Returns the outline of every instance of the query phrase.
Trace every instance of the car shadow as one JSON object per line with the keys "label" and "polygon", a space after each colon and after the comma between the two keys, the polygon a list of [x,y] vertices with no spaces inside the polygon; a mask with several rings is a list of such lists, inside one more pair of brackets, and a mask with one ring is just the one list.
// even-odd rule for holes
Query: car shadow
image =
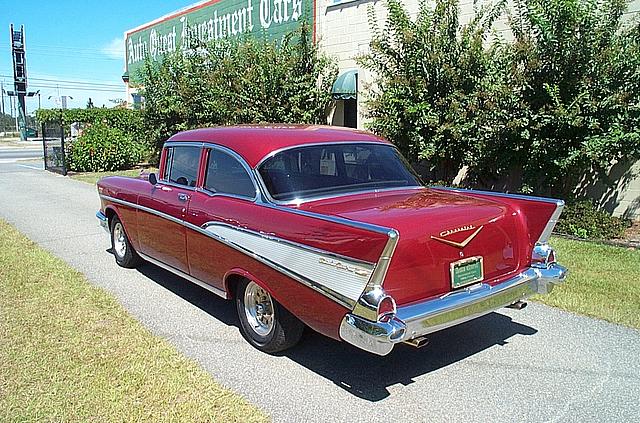
{"label": "car shadow", "polygon": [[[418,349],[405,344],[398,344],[389,355],[382,357],[365,352],[344,342],[334,340],[307,329],[300,343],[295,347],[280,354],[333,382],[337,386],[358,397],[373,402],[382,400],[390,395],[388,388],[396,384],[408,385],[414,382],[416,378],[465,359],[493,346],[508,344],[508,339],[516,335],[533,335],[538,331],[528,326],[513,322],[511,318],[499,313],[491,313],[484,316],[428,336],[429,342],[425,347]],[[153,264],[146,263],[137,269],[142,274],[225,324],[240,327],[233,301],[227,301],[200,287]]]}

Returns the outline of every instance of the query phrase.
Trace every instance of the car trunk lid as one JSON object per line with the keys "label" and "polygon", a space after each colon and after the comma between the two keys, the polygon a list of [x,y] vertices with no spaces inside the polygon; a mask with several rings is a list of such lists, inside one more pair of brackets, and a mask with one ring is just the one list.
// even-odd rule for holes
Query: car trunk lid
{"label": "car trunk lid", "polygon": [[[384,283],[385,291],[394,297],[399,305],[452,292],[452,264],[468,260],[466,269],[456,266],[456,277],[464,286],[465,280],[474,282],[472,273],[479,270],[479,259],[471,259],[481,257],[482,280],[492,285],[516,273],[525,262],[526,245],[518,240],[523,239],[516,211],[503,202],[423,188],[362,194],[305,203],[298,208],[310,211],[338,216],[352,220],[369,223],[396,229],[399,233],[399,241]],[[471,273],[466,275],[461,279],[461,272]]]}

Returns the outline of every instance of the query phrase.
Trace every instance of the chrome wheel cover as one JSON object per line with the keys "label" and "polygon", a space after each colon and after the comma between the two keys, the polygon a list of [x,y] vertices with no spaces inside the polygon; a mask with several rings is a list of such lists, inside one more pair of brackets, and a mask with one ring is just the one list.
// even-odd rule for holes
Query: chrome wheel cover
{"label": "chrome wheel cover", "polygon": [[274,306],[270,294],[251,280],[246,287],[244,295],[244,311],[249,325],[256,334],[260,336],[266,336],[272,331],[274,324]]}
{"label": "chrome wheel cover", "polygon": [[127,247],[126,242],[126,236],[122,224],[118,221],[114,226],[112,235],[113,239],[113,245],[114,253],[120,258],[124,258],[126,251]]}

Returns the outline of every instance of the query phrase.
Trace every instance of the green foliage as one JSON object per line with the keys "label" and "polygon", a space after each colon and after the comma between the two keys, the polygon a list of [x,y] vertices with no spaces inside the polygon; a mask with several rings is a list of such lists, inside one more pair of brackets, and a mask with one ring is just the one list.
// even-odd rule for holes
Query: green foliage
{"label": "green foliage", "polygon": [[412,21],[400,0],[387,0],[389,14],[384,27],[378,27],[373,9],[369,9],[369,19],[373,34],[369,53],[359,59],[361,65],[375,74],[374,89],[367,100],[368,116],[372,120],[368,128],[393,141],[412,162],[426,158],[434,168],[444,171],[438,176],[450,183],[461,164],[472,161],[476,150],[491,138],[494,116],[501,112],[497,98],[504,96],[499,92],[500,66],[483,46],[484,37],[504,6],[503,1],[495,6],[479,9],[475,19],[462,27],[459,22],[458,0],[439,0],[433,8],[421,2],[416,19]]}
{"label": "green foliage", "polygon": [[505,46],[499,52],[510,62],[509,85],[522,88],[519,95],[526,106],[526,118],[513,127],[509,137],[496,141],[499,148],[519,151],[517,155],[500,160],[500,154],[490,154],[482,158],[488,169],[504,174],[515,165],[523,169],[523,182],[531,191],[568,194],[579,176],[594,166],[605,168],[613,161],[640,157],[640,26],[623,27],[621,18],[627,4],[626,0],[517,0],[511,22],[516,41]]}
{"label": "green foliage", "polygon": [[503,1],[477,10],[476,18],[466,25],[460,25],[458,0],[436,0],[433,7],[421,4],[417,17],[413,21],[398,0],[387,0],[388,16],[382,29],[371,14],[370,22],[374,33],[368,54],[360,59],[362,65],[377,75],[368,104],[371,130],[393,140],[412,161],[427,159],[432,168],[442,170],[436,177],[450,182],[462,165],[469,166],[467,183],[487,187],[498,181],[508,182],[510,189],[541,194],[568,195],[579,177],[593,167],[603,169],[616,160],[631,160],[640,157],[640,22],[625,27],[621,18],[627,2],[623,0],[516,0],[508,17],[515,40],[507,41],[495,35],[490,39],[492,22],[505,10]]}
{"label": "green foliage", "polygon": [[146,144],[143,127],[142,115],[140,111],[122,108],[93,108],[81,109],[41,109],[37,111],[37,118],[40,123],[56,124],[61,122],[67,131],[71,123],[78,122],[87,128],[78,139],[68,141],[65,149],[67,153],[67,167],[73,171],[103,171],[127,169],[142,160],[150,157],[152,149]]}
{"label": "green foliage", "polygon": [[141,94],[145,97],[144,120],[150,141],[159,148],[166,139],[178,131],[207,126],[253,123],[325,123],[326,110],[330,103],[330,87],[337,73],[334,65],[326,58],[318,53],[317,47],[311,40],[310,29],[305,25],[298,31],[288,35],[280,43],[260,41],[254,38],[234,39],[221,39],[186,52],[180,51],[165,58],[161,64],[146,63],[141,72],[140,78],[144,87]]}
{"label": "green foliage", "polygon": [[39,109],[36,113],[37,120],[41,123],[57,123],[61,122],[65,127],[72,123],[77,122],[84,124],[102,124],[112,128],[116,128],[140,138],[142,138],[143,126],[142,116],[140,111],[123,108],[90,108],[82,109],[79,108],[75,109]]}
{"label": "green foliage", "polygon": [[599,239],[604,239],[621,238],[626,230],[630,225],[630,221],[610,216],[607,212],[597,209],[592,200],[581,200],[566,205],[559,221],[555,229],[556,232],[575,236],[582,238]]}
{"label": "green foliage", "polygon": [[135,141],[132,134],[103,123],[97,123],[86,128],[80,137],[72,143],[69,150],[68,161],[69,168],[73,171],[88,172],[107,171],[129,169],[143,158],[143,149],[140,143]]}

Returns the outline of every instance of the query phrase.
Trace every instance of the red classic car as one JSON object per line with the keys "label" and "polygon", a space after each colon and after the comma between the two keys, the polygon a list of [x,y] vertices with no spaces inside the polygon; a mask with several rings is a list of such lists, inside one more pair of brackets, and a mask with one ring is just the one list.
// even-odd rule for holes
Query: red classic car
{"label": "red classic car", "polygon": [[400,342],[422,347],[428,334],[506,307],[523,308],[525,298],[537,293],[546,293],[566,278],[567,270],[556,262],[556,255],[547,242],[564,205],[560,200],[468,190],[424,187],[394,145],[367,132],[322,126],[244,126],[203,129],[183,132],[171,137],[163,147],[159,172],[141,178],[106,177],[97,184],[102,206],[96,217],[110,234],[116,263],[124,267],[135,267],[145,259],[236,303],[242,335],[254,346],[266,352],[277,352],[293,346],[300,338],[305,325],[321,333],[379,355],[388,354]]}

